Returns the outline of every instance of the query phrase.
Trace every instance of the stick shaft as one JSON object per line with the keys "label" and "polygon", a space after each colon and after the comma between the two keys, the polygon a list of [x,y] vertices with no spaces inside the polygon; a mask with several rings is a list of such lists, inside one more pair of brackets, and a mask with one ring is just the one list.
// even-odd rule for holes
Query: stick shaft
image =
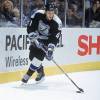
{"label": "stick shaft", "polygon": [[67,73],[65,73],[63,69],[58,65],[54,59],[52,60],[56,65],[62,72],[73,84],[77,87],[77,89],[81,90],[80,89],[73,80],[69,77]]}

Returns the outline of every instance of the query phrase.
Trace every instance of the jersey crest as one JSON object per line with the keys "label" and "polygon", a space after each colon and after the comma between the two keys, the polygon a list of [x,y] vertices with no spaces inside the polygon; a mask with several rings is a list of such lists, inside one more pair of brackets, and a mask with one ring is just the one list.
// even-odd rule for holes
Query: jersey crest
{"label": "jersey crest", "polygon": [[41,19],[39,22],[38,28],[38,32],[45,36],[48,36],[49,34],[50,26],[45,24]]}

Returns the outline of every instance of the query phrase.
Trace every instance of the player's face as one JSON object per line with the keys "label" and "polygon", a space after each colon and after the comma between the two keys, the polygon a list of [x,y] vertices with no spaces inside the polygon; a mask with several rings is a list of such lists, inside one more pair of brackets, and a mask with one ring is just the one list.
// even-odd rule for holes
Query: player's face
{"label": "player's face", "polygon": [[46,16],[48,20],[52,20],[54,15],[54,11],[46,11]]}

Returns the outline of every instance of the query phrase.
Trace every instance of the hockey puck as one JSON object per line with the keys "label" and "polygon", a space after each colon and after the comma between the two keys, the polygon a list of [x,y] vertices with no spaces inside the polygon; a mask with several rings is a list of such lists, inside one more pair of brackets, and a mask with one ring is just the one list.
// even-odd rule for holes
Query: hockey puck
{"label": "hockey puck", "polygon": [[76,93],[81,93],[81,91],[76,91]]}

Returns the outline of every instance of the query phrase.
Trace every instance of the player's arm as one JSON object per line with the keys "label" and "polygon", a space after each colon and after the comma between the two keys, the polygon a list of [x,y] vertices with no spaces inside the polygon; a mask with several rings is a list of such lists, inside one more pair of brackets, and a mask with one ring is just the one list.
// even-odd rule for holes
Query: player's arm
{"label": "player's arm", "polygon": [[52,32],[52,36],[50,37],[51,43],[55,44],[56,47],[57,43],[59,43],[59,39],[61,36],[62,25],[62,21],[60,19],[57,15],[54,15],[53,21],[54,19],[55,23],[53,23],[53,28],[51,32]]}
{"label": "player's arm", "polygon": [[29,39],[30,39],[31,43],[35,43],[36,46],[39,47],[39,42],[37,41],[39,34],[37,31],[38,27],[39,20],[40,14],[41,13],[37,13],[33,15],[32,15],[31,19],[27,27],[27,31]]}
{"label": "player's arm", "polygon": [[35,32],[36,31],[38,27],[39,15],[38,13],[37,13],[33,15],[32,14],[31,19],[28,25],[27,26],[27,33],[30,34],[31,32]]}
{"label": "player's arm", "polygon": [[59,43],[59,39],[61,35],[61,31],[59,30],[57,31],[52,35],[49,37],[50,43],[54,44],[56,47],[57,43]]}
{"label": "player's arm", "polygon": [[52,60],[53,58],[53,52],[55,48],[55,47],[59,41],[59,39],[61,35],[61,26],[56,25],[58,26],[54,27],[56,28],[51,31],[53,32],[49,38],[48,50],[47,51],[46,57],[48,60]]}
{"label": "player's arm", "polygon": [[61,36],[62,23],[63,22],[58,22],[60,23],[55,24],[53,30],[52,28],[51,35],[50,34],[49,39],[50,43],[54,44],[56,46],[58,42],[59,44],[59,39]]}
{"label": "player's arm", "polygon": [[50,42],[49,40],[50,44],[49,42],[47,52],[46,57],[48,61],[49,59],[49,61],[53,59],[53,53],[56,46],[59,41],[60,35],[60,31],[59,31],[55,34],[50,36],[49,38]]}

